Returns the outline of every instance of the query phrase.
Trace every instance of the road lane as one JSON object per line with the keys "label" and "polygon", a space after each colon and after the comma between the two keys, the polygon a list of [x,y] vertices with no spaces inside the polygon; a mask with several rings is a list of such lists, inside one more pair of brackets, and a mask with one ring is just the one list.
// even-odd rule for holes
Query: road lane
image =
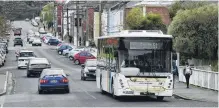
{"label": "road lane", "polygon": [[[11,50],[10,50],[7,58],[7,62],[5,66],[9,68],[3,70],[11,71],[14,75],[15,83],[14,89],[14,93],[6,96],[4,103],[4,107],[159,107],[157,106],[164,107],[207,107],[217,106],[217,103],[203,102],[185,100],[177,99],[170,97],[164,98],[165,101],[159,103],[155,98],[147,97],[139,97],[135,98],[131,97],[127,98],[127,97],[119,101],[114,99],[109,95],[102,95],[96,87],[96,82],[91,80],[92,81],[80,81],[80,71],[81,67],[73,64],[73,62],[68,60],[68,59],[61,55],[58,55],[56,51],[46,45],[42,48],[38,47],[32,47],[27,43],[27,48],[34,51],[38,57],[44,57],[48,59],[52,63],[52,67],[58,68],[62,68],[71,75],[69,76],[70,82],[70,94],[55,93],[51,93],[39,95],[37,91],[38,78],[26,78],[26,70],[19,70],[13,67],[17,67],[17,62],[15,62],[15,58],[14,51],[17,47],[13,48],[10,43]],[[24,27],[22,33],[27,32],[31,26],[29,22],[21,21],[20,23],[16,22],[15,23],[19,25],[20,24]],[[24,37],[26,36],[21,36]]]}

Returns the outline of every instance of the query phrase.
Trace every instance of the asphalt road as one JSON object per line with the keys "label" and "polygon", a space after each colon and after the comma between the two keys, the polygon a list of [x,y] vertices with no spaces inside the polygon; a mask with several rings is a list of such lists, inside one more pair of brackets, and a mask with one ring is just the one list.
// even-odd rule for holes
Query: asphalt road
{"label": "asphalt road", "polygon": [[[5,96],[5,100],[1,104],[5,107],[217,107],[219,103],[203,102],[188,100],[184,100],[171,97],[164,98],[164,101],[160,102],[155,99],[157,98],[149,97],[126,97],[120,100],[116,100],[111,97],[111,95],[102,95],[99,90],[96,86],[96,82],[94,80],[86,81],[80,81],[80,71],[81,67],[73,64],[74,63],[63,56],[58,55],[56,51],[52,47],[45,45],[41,47],[33,47],[28,44],[23,45],[28,49],[33,50],[38,57],[44,57],[48,59],[52,63],[52,67],[59,68],[63,68],[66,72],[70,74],[69,78],[70,80],[70,94],[58,93],[55,92],[46,94],[38,95],[37,90],[38,78],[26,78],[26,69],[20,70],[17,69],[17,63],[15,60],[15,53],[14,55],[16,49],[20,48],[20,46],[12,47],[12,41],[10,41],[9,48],[9,53],[7,57],[7,62],[4,67],[0,68],[0,72],[8,71],[12,72],[14,77],[15,83],[11,92]],[[26,33],[29,29],[38,30],[34,27],[29,23],[31,22],[19,21],[14,22],[15,27],[20,25],[22,28],[22,38],[25,38]]]}

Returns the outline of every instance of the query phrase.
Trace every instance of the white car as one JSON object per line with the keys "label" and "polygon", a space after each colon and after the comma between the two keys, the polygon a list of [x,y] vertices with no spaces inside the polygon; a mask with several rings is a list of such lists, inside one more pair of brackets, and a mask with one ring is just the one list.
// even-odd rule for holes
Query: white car
{"label": "white car", "polygon": [[29,18],[26,18],[25,21],[29,21]]}
{"label": "white car", "polygon": [[0,53],[0,57],[1,56],[4,62],[6,62],[6,53],[4,53],[1,49]]}
{"label": "white car", "polygon": [[18,59],[17,68],[19,69],[28,67],[27,66],[28,60],[36,57],[19,57]]}
{"label": "white car", "polygon": [[32,43],[32,46],[42,46],[42,43],[40,39],[36,38],[35,38]]}
{"label": "white car", "polygon": [[0,66],[4,66],[4,60],[2,56],[0,54]]}
{"label": "white car", "polygon": [[41,28],[37,31],[41,34],[41,33],[45,33],[47,32],[43,29],[45,28]]}
{"label": "white car", "polygon": [[73,47],[65,50],[64,49],[62,54],[65,56],[68,56],[69,52],[70,52],[76,48],[75,46],[70,46]]}
{"label": "white car", "polygon": [[95,59],[87,59],[85,63],[86,64],[82,64],[81,75],[81,80],[85,80],[89,77],[91,77],[95,78],[96,76],[96,70],[97,60]]}
{"label": "white car", "polygon": [[51,63],[45,58],[33,58],[29,60],[27,64],[27,77],[30,77],[32,75],[40,75],[44,69],[49,68],[51,68]]}
{"label": "white car", "polygon": [[39,32],[35,32],[35,36],[38,37],[40,36],[40,33]]}
{"label": "white car", "polygon": [[68,57],[71,61],[72,60],[74,59],[74,55],[78,53],[79,52],[84,51],[84,48],[77,48],[72,50],[68,53]]}

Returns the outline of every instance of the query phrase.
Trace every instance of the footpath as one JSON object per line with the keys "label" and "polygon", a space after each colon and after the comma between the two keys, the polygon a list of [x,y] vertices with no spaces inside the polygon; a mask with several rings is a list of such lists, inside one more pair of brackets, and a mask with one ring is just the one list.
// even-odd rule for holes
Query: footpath
{"label": "footpath", "polygon": [[7,78],[5,77],[7,77],[6,73],[7,74],[6,72],[2,73],[1,71],[0,76],[0,96],[4,95],[5,93],[6,95],[6,91],[7,87],[6,89],[7,84],[7,80],[6,82]]}
{"label": "footpath", "polygon": [[218,103],[218,91],[216,91],[212,90],[199,87],[195,86],[190,84],[189,88],[186,88],[186,83],[180,82],[177,80],[176,82],[175,80],[174,92],[174,96],[177,97],[182,98],[188,100],[193,100],[202,101],[213,102]]}

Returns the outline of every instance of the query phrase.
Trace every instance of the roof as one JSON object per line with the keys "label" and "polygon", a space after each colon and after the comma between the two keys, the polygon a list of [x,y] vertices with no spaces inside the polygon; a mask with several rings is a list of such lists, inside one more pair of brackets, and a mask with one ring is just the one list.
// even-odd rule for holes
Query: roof
{"label": "roof", "polygon": [[97,38],[99,39],[113,37],[149,37],[164,38],[172,38],[172,35],[166,35],[161,32],[163,31],[157,30],[125,30],[119,33],[114,34],[109,36],[102,36]]}
{"label": "roof", "polygon": [[45,58],[34,58],[30,60],[30,63],[33,64],[49,64],[49,61]]}
{"label": "roof", "polygon": [[59,68],[50,68],[48,69],[49,68],[43,70],[44,77],[45,75],[49,75],[60,74],[66,76],[66,74],[65,74],[63,69]]}
{"label": "roof", "polygon": [[34,52],[32,51],[23,49],[19,52]]}
{"label": "roof", "polygon": [[18,57],[18,59],[31,59],[36,57]]}

